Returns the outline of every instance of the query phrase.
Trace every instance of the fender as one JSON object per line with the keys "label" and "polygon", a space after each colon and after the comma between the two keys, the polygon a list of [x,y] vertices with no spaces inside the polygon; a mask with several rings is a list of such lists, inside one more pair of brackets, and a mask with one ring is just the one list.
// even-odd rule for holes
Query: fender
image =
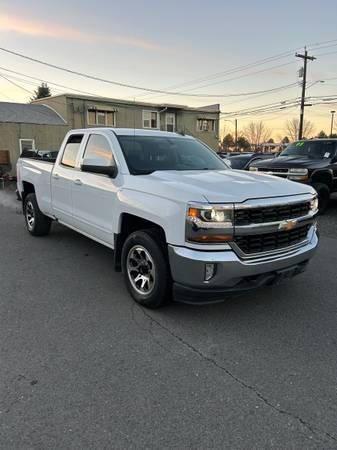
{"label": "fender", "polygon": [[330,169],[326,168],[322,169],[323,168],[319,169],[315,169],[311,174],[310,179],[310,183],[323,183],[325,184],[331,189],[333,185],[333,171]]}
{"label": "fender", "polygon": [[185,239],[185,228],[186,206],[184,202],[176,201],[159,196],[154,193],[143,192],[130,189],[121,189],[117,195],[119,200],[117,203],[120,209],[116,215],[116,222],[114,229],[117,233],[121,233],[122,218],[124,213],[129,214],[148,221],[161,227],[165,232],[167,243],[178,245],[184,245]]}

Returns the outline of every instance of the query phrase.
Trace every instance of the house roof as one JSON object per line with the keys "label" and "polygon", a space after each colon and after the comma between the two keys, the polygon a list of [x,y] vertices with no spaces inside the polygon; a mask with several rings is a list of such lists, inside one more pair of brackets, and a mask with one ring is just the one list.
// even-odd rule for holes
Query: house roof
{"label": "house roof", "polygon": [[146,107],[176,109],[184,110],[189,111],[197,112],[220,113],[220,105],[216,104],[199,107],[191,107],[184,105],[165,103],[154,103],[138,101],[127,100],[112,98],[95,96],[85,95],[70,93],[64,93],[43,99],[35,100],[33,104],[41,103],[49,99],[58,98],[62,97],[65,98],[79,99],[88,101],[99,102],[113,103],[123,105],[134,105]]}
{"label": "house roof", "polygon": [[48,106],[45,105],[33,104],[13,103],[7,102],[0,102],[0,123],[28,123],[32,124],[55,125],[65,125],[66,123],[58,113]]}

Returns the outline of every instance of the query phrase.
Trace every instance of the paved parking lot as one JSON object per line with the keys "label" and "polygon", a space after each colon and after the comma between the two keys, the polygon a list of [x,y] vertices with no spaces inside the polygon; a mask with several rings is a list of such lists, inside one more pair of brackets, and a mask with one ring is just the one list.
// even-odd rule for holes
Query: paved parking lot
{"label": "paved parking lot", "polygon": [[275,448],[337,448],[337,200],[333,201],[327,214],[320,219],[321,243],[319,251],[306,273],[280,286],[265,288],[248,294],[231,296],[223,304],[201,307],[173,304],[161,310],[151,311],[139,308],[127,294],[120,274],[113,272],[111,251],[61,226],[54,226],[51,235],[45,238],[33,238],[25,231],[19,203],[15,203],[13,194],[1,194],[0,199],[0,449],[93,448],[244,448],[248,449]]}

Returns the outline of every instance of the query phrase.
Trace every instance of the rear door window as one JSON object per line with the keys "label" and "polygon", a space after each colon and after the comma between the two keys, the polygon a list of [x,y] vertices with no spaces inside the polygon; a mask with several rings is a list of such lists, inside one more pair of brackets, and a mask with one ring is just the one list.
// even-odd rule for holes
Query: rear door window
{"label": "rear door window", "polygon": [[69,167],[74,168],[76,164],[76,161],[79,150],[83,137],[83,135],[71,135],[68,139],[63,154],[61,162],[61,164],[67,167]]}
{"label": "rear door window", "polygon": [[89,138],[86,147],[84,155],[84,159],[92,161],[93,165],[106,166],[110,166],[114,161],[111,148],[109,143],[103,135],[93,134]]}

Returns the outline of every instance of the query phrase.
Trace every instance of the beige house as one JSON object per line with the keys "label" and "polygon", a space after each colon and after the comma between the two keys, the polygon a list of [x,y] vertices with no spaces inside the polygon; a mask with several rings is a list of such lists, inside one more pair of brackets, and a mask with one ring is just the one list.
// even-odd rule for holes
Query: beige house
{"label": "beige house", "polygon": [[215,150],[218,148],[219,134],[219,104],[196,108],[172,104],[158,104],[142,102],[136,102],[100,97],[94,97],[72,94],[63,94],[35,101],[34,104],[41,104],[48,105],[64,118],[70,128],[85,128],[95,126],[109,126],[127,128],[142,128],[158,130],[174,131],[192,135],[198,138]]}
{"label": "beige house", "polygon": [[59,114],[49,107],[44,105],[23,104],[19,103],[0,102],[0,150],[9,152],[9,157],[12,169],[10,174],[15,175],[15,165],[18,158],[23,150],[37,149],[44,150],[57,150],[65,135],[69,128],[64,120]]}
{"label": "beige house", "polygon": [[0,102],[0,150],[9,151],[12,168],[11,174],[14,175],[16,162],[22,151],[26,149],[47,150],[58,150],[67,131],[73,128],[102,127],[141,128],[182,133],[192,135],[204,142],[216,151],[218,149],[219,133],[219,104],[196,108],[171,104],[157,104],[71,94],[64,94],[37,100],[29,104]]}

